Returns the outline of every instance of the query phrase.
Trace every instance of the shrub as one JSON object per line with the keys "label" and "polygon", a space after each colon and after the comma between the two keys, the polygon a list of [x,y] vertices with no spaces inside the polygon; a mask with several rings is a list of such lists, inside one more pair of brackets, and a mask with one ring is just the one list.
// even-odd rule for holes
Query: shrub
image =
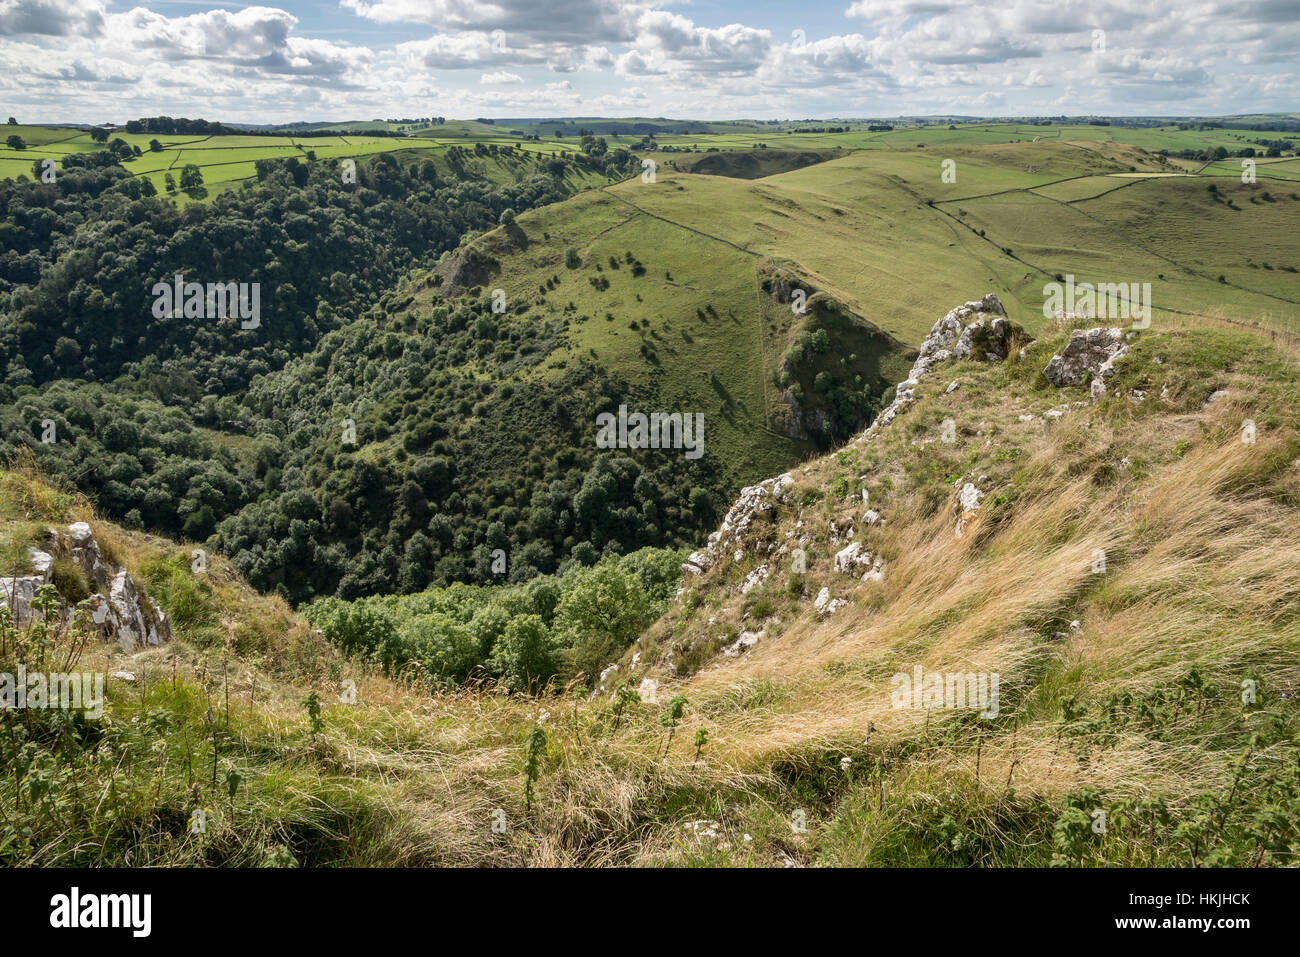
{"label": "shrub", "polygon": [[489,668],[499,675],[504,686],[516,691],[537,691],[559,673],[560,665],[557,646],[550,631],[539,615],[527,614],[510,620],[493,653]]}

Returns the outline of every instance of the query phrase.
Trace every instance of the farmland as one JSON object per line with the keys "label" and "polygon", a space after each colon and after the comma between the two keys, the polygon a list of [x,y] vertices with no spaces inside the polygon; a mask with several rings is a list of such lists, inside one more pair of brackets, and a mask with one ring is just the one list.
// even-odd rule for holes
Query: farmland
{"label": "farmland", "polygon": [[[190,164],[199,166],[210,195],[256,177],[255,163],[259,160],[307,159],[310,154],[320,159],[360,159],[383,152],[416,153],[437,156],[453,146],[493,145],[517,147],[521,153],[547,158],[572,149],[571,144],[520,141],[500,134],[487,127],[475,131],[469,128],[478,124],[456,124],[436,136],[402,137],[351,135],[298,137],[288,136],[233,135],[200,136],[115,132],[110,135],[141,151],[141,155],[121,164],[134,176],[149,178],[160,193],[166,191],[166,173],[178,179],[181,169]],[[65,155],[102,150],[87,131],[53,127],[6,126],[6,135],[17,134],[29,145],[23,151],[0,147],[0,179],[22,175],[31,176],[33,162],[51,157],[58,164]],[[156,138],[162,149],[151,152],[150,142]]]}
{"label": "farmland", "polygon": [[[202,322],[146,335],[147,320],[129,307],[144,278],[51,282],[12,294],[24,317],[13,328],[26,351],[14,381],[34,376],[56,409],[68,404],[57,379],[145,373],[156,395],[205,404],[198,427],[246,479],[242,489],[210,494],[206,506],[150,512],[172,532],[216,537],[258,585],[300,600],[340,589],[349,596],[433,581],[484,581],[484,538],[531,550],[524,568],[547,573],[589,549],[686,543],[736,490],[828,449],[871,421],[936,319],[935,305],[996,292],[1012,320],[1035,337],[1055,328],[1043,311],[1048,283],[1149,284],[1152,324],[1234,324],[1290,334],[1300,333],[1300,191],[1292,192],[1295,157],[1255,155],[1256,182],[1244,182],[1240,157],[1194,159],[1151,152],[1152,147],[1206,155],[1286,139],[1283,131],[969,123],[827,133],[730,125],[654,136],[590,127],[606,143],[547,133],[455,120],[408,136],[377,136],[374,128],[292,135],[157,136],[126,134],[95,242],[115,269],[116,196],[141,177],[233,236],[249,231],[248,209],[281,245],[243,266],[286,291],[266,296],[268,339],[229,339]],[[696,463],[659,453],[612,479],[583,438],[594,415],[622,404],[705,415],[708,452]],[[262,539],[299,500],[262,488],[268,458],[283,461],[304,494],[319,496],[312,541],[322,547],[348,501],[381,489],[346,535],[359,558],[285,566]],[[470,501],[431,557],[405,557],[408,513],[388,514],[415,457],[440,496]],[[19,126],[27,144],[11,165],[95,151],[89,132]],[[366,441],[354,458],[366,467],[317,491],[336,458],[336,422],[352,421]],[[232,269],[233,257],[189,243],[163,246],[179,267]],[[147,499],[113,480],[120,511],[144,513],[177,490]],[[192,165],[203,173],[203,191],[166,192],[166,176]],[[581,499],[588,540],[554,519]],[[181,229],[166,201],[153,200],[158,230]],[[359,254],[356,231],[373,232],[382,255]],[[356,159],[359,182],[340,181],[338,161]],[[33,244],[57,257],[59,240],[33,232]],[[33,276],[31,260],[12,258],[15,276]],[[83,259],[63,257],[63,269],[85,269]],[[76,461],[47,455],[57,470]]]}
{"label": "farmland", "polygon": [[[779,262],[901,340],[916,343],[934,318],[913,292],[920,287],[950,298],[969,288],[994,288],[1029,330],[1042,326],[1042,285],[1059,275],[1072,274],[1080,281],[1151,281],[1155,312],[1213,313],[1290,332],[1300,331],[1300,244],[1294,227],[1300,207],[1283,179],[1294,159],[1259,159],[1256,184],[1230,179],[1223,163],[1199,173],[1138,147],[1098,138],[1088,140],[951,144],[948,149],[866,149],[840,154],[817,164],[753,180],[678,172],[674,153],[645,153],[660,164],[654,184],[634,178],[605,190],[622,204],[627,220],[600,224],[602,243],[674,226],[678,242],[657,245],[679,270],[703,254],[698,245],[705,238],[710,260],[721,276],[737,255]],[[542,232],[579,246],[585,259],[604,261],[604,246],[583,247],[588,212],[597,207],[612,217],[614,207],[589,198],[522,218],[529,235],[534,216]],[[579,312],[618,315],[618,330],[638,311],[612,293],[598,303],[580,295]],[[533,287],[537,271],[521,263],[541,259],[534,247],[502,269],[502,284]],[[737,289],[720,280],[706,289],[734,298]],[[944,182],[944,162],[951,162],[952,182]],[[548,252],[558,261],[557,238]]]}
{"label": "farmland", "polygon": [[[177,175],[186,164],[198,165],[210,194],[255,177],[255,161],[313,154],[319,158],[359,158],[385,151],[437,155],[454,146],[496,146],[547,157],[578,150],[576,131],[589,129],[605,139],[610,150],[624,148],[654,158],[667,168],[691,171],[713,153],[752,153],[753,175],[767,175],[791,164],[765,161],[763,153],[805,155],[799,165],[849,152],[869,150],[907,155],[981,146],[1022,143],[1071,143],[1077,149],[1104,150],[1128,145],[1148,152],[1226,149],[1234,152],[1263,139],[1282,139],[1295,134],[1227,129],[1200,130],[1171,127],[1074,126],[1039,126],[1015,123],[975,123],[906,126],[886,131],[800,132],[798,123],[784,129],[742,124],[699,124],[700,132],[654,134],[649,142],[645,134],[611,130],[632,125],[637,121],[595,121],[558,126],[545,124],[489,124],[471,121],[451,121],[417,128],[402,136],[366,136],[378,129],[394,133],[401,125],[388,123],[340,124],[319,132],[338,130],[338,135],[223,135],[207,136],[114,132],[110,134],[143,154],[122,163],[134,176],[148,176],[160,192],[165,190],[165,173]],[[17,125],[6,128],[6,135],[19,134],[28,146],[22,152],[0,145],[0,178],[31,174],[33,161],[102,149],[85,129]],[[1260,178],[1294,179],[1300,176],[1300,167],[1279,158],[1260,162]],[[1225,160],[1209,164],[1206,175],[1239,176],[1240,164]],[[157,139],[162,149],[151,153],[149,141]],[[560,137],[547,132],[559,128],[567,133]]]}

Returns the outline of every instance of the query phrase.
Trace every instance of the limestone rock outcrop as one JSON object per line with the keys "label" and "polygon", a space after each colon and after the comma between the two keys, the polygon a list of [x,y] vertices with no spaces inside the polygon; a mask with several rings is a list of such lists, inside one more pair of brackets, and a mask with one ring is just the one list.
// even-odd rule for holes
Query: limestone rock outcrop
{"label": "limestone rock outcrop", "polygon": [[1048,382],[1056,387],[1079,386],[1092,374],[1094,381],[1105,381],[1111,377],[1114,362],[1128,353],[1123,329],[1116,327],[1108,328],[1101,327],[1085,330],[1074,330],[1063,352],[1053,355],[1043,373]]}
{"label": "limestone rock outcrop", "polygon": [[[953,309],[935,323],[920,348],[907,380],[897,385],[895,399],[854,442],[862,442],[886,426],[914,400],[918,383],[935,368],[946,362],[965,359],[981,361],[1002,361],[1008,358],[1015,329],[1007,318],[1002,304],[996,295],[988,294]],[[704,549],[694,552],[682,566],[684,577],[703,574],[720,558],[730,553],[737,562],[751,552],[774,553],[779,544],[766,533],[767,520],[776,506],[785,500],[787,488],[795,481],[789,472],[742,489],[717,530],[711,534]],[[878,580],[883,568],[877,566],[878,558],[869,556],[870,564],[862,570],[865,578]],[[747,592],[768,575],[764,568],[756,577],[752,572],[743,590]],[[864,519],[870,526],[881,520],[878,513],[870,510]],[[832,536],[837,542],[854,536],[851,528],[845,536]]]}
{"label": "limestone rock outcrop", "polygon": [[[778,507],[791,504],[789,490],[796,479],[788,472],[743,489],[704,548],[691,554],[682,567],[684,579],[703,575],[725,557],[738,563],[752,557],[756,562],[739,585],[740,594],[748,593],[781,569],[780,557],[801,549],[811,541],[801,521],[784,530],[776,520]],[[896,386],[894,401],[851,444],[867,443],[915,400],[917,388],[927,375],[947,362],[959,361],[1001,362],[1010,357],[1013,339],[1024,334],[1011,324],[997,295],[992,294],[961,304],[936,321],[920,347],[907,379]],[[857,534],[852,522],[841,528],[831,521],[827,540],[835,548],[834,571],[867,582],[882,582],[886,571],[884,559],[855,538]],[[958,491],[958,533],[978,513],[983,492],[971,482]],[[833,598],[829,587],[820,587],[811,608],[820,618],[827,618],[849,603],[848,598]],[[757,641],[758,634],[747,632],[725,649],[726,657],[735,657]],[[885,520],[875,509],[866,509],[860,521],[864,527],[879,526]],[[958,385],[954,382],[946,391],[951,394]]]}
{"label": "limestone rock outcrop", "polygon": [[[65,532],[51,528],[43,549],[29,548],[28,557],[35,574],[0,578],[0,604],[9,608],[17,627],[26,627],[38,613],[30,605],[39,587],[53,583],[56,558],[67,558],[79,568],[93,593],[86,599],[92,630],[101,640],[116,641],[128,650],[141,646],[156,646],[171,640],[170,625],[165,614],[155,601],[140,590],[127,570],[105,559],[88,522],[70,524]],[[65,622],[70,620],[74,610],[64,601],[58,612]]]}
{"label": "limestone rock outcrop", "polygon": [[969,301],[952,310],[936,322],[923,342],[907,379],[896,387],[895,399],[877,418],[860,438],[870,436],[877,430],[885,427],[914,400],[916,388],[920,381],[939,365],[952,360],[973,359],[984,361],[1003,361],[1008,357],[1013,329],[997,296],[990,293],[978,300]]}

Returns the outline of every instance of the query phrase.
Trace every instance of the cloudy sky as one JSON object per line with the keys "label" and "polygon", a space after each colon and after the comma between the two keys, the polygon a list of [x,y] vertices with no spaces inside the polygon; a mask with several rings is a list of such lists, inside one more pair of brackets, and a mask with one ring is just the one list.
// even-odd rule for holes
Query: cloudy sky
{"label": "cloudy sky", "polygon": [[1300,0],[676,0],[328,0],[264,6],[184,0],[138,3],[109,0],[0,0],[0,111],[26,122],[104,122],[160,113],[252,122],[441,115],[450,117],[629,116],[728,118],[886,117],[907,114],[1217,114],[1299,110]]}

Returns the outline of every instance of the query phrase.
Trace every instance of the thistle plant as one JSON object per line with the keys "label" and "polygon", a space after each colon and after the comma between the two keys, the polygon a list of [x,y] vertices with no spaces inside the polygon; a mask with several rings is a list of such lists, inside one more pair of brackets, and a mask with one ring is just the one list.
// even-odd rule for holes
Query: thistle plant
{"label": "thistle plant", "polygon": [[314,738],[323,731],[323,724],[320,697],[314,690],[302,698],[300,702],[307,711],[312,737]]}
{"label": "thistle plant", "polygon": [[526,813],[530,813],[534,795],[534,784],[540,778],[542,758],[545,754],[548,743],[547,735],[541,725],[534,725],[525,739],[525,787]]}
{"label": "thistle plant", "polygon": [[30,602],[32,614],[25,633],[20,635],[16,647],[18,660],[32,666],[43,667],[47,660],[47,653],[55,635],[51,624],[58,621],[56,614],[59,602],[57,590],[53,585],[47,584],[37,588]]}
{"label": "thistle plant", "polygon": [[694,764],[698,764],[703,747],[707,744],[708,738],[708,730],[702,727],[696,731],[694,738],[695,752]]}
{"label": "thistle plant", "polygon": [[610,709],[616,720],[611,733],[616,733],[621,723],[622,717],[629,704],[640,703],[640,697],[637,691],[631,687],[631,682],[627,681],[617,687],[614,694],[614,701]]}
{"label": "thistle plant", "polygon": [[685,696],[679,695],[668,701],[667,709],[660,719],[662,724],[669,729],[664,751],[664,757],[668,754],[676,728],[682,717],[684,708],[688,702]]}

